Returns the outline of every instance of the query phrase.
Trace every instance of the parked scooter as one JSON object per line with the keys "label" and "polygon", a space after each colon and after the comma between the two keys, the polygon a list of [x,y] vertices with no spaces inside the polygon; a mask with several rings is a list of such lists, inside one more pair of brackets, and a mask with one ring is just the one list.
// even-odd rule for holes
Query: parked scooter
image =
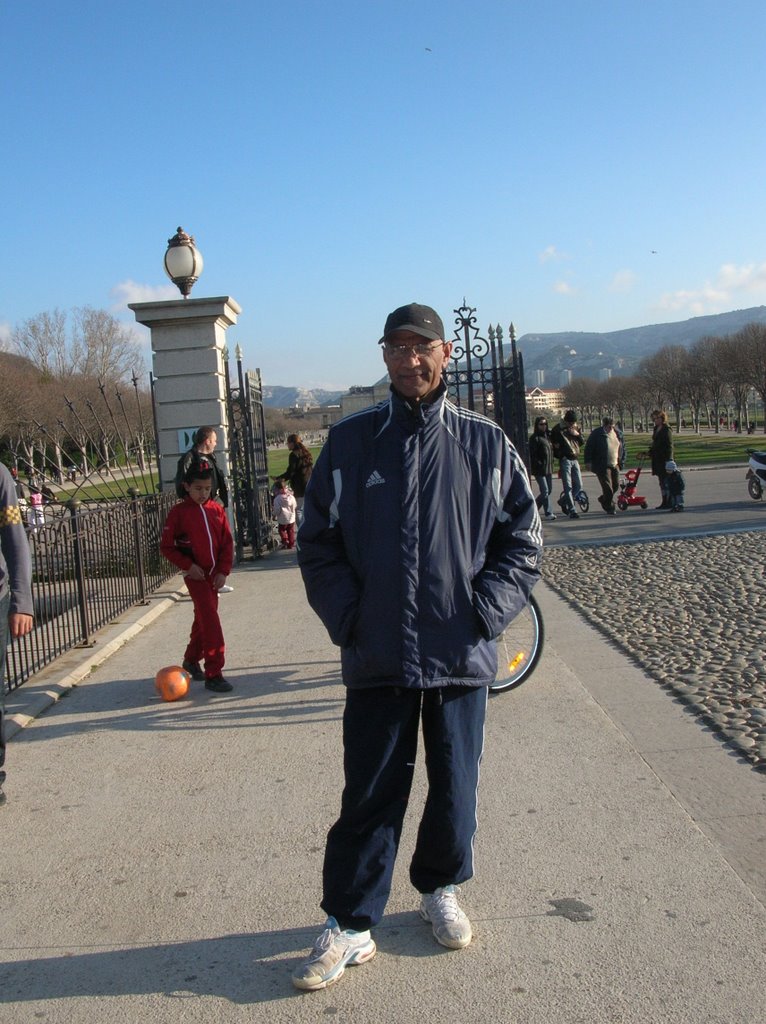
{"label": "parked scooter", "polygon": [[759,500],[763,497],[764,489],[766,489],[766,451],[757,451],[753,449],[746,449],[749,456],[749,467],[746,476],[749,495],[755,500]]}

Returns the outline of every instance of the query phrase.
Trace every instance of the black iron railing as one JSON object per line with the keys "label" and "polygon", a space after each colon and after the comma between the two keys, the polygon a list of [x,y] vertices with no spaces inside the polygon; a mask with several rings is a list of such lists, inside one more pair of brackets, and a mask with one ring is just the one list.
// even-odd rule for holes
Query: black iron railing
{"label": "black iron railing", "polygon": [[163,524],[169,510],[177,499],[172,493],[143,496],[134,493],[129,499],[118,501],[80,502],[72,501],[64,505],[46,507],[44,524],[30,527],[30,542],[33,565],[33,595],[35,611],[35,625],[31,633],[9,644],[7,654],[6,688],[11,691],[65,652],[75,647],[92,645],[94,633],[134,605],[147,601],[145,597],[178,571],[159,554],[159,540]]}

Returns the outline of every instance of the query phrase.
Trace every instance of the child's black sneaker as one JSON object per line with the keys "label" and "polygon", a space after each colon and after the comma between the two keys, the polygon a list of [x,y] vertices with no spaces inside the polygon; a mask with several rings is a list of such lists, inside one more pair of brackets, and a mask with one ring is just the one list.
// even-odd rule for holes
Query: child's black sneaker
{"label": "child's black sneaker", "polygon": [[205,679],[205,688],[216,693],[223,693],[232,691],[233,687],[221,674]]}
{"label": "child's black sneaker", "polygon": [[182,664],[183,669],[188,672],[193,680],[198,681],[204,681],[206,677],[204,672],[199,662],[195,662],[184,660]]}

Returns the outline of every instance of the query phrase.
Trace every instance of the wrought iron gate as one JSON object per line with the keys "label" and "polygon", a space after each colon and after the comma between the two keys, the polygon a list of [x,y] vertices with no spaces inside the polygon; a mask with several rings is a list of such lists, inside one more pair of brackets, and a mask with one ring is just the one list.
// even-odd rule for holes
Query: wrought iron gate
{"label": "wrought iron gate", "polygon": [[229,445],[233,508],[235,523],[235,543],[237,560],[241,560],[245,549],[250,549],[253,557],[259,557],[272,546],[271,505],[261,376],[259,370],[243,372],[242,359],[237,350],[237,382],[233,387],[229,378],[228,360],[225,361],[229,419]]}
{"label": "wrought iron gate", "polygon": [[502,427],[527,466],[529,465],[527,408],[522,354],[517,350],[513,324],[509,328],[510,350],[507,363],[503,349],[503,329],[499,324],[488,329],[489,339],[481,337],[476,326],[475,309],[467,306],[464,299],[464,305],[453,311],[456,315],[451,362],[444,375],[450,399],[456,404],[482,413],[495,421]]}

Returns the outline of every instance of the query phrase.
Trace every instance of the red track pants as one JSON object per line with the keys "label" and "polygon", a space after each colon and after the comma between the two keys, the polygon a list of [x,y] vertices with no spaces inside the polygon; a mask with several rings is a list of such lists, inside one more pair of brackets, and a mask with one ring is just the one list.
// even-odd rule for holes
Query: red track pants
{"label": "red track pants", "polygon": [[194,607],[194,618],[189,641],[183,660],[198,662],[204,661],[205,675],[210,678],[221,674],[225,661],[225,643],[218,612],[218,594],[209,580],[195,581],[186,576],[186,582]]}

